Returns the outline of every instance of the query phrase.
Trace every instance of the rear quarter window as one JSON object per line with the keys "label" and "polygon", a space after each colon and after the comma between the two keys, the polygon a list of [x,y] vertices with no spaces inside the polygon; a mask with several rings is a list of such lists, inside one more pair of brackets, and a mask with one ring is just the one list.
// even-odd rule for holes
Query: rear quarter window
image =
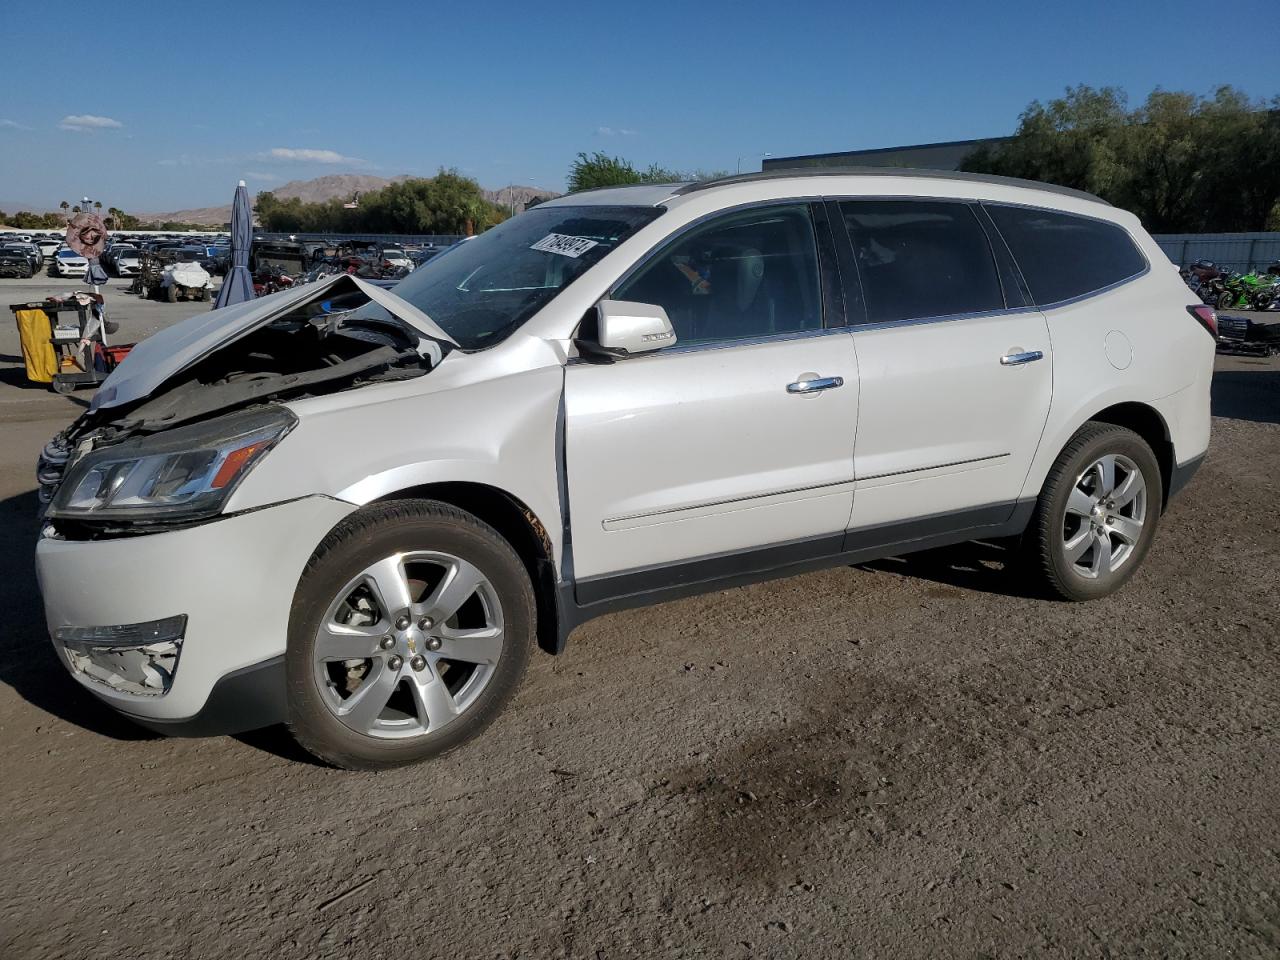
{"label": "rear quarter window", "polygon": [[1138,275],[1146,269],[1147,261],[1127,232],[1117,225],[1087,217],[1033,208],[984,204],[1005,239],[1025,279],[1035,304],[1043,306],[1088,295]]}

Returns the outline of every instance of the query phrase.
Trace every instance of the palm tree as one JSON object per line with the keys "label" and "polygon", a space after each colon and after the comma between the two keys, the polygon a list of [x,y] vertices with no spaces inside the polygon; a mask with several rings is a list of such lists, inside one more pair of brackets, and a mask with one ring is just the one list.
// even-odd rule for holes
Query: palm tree
{"label": "palm tree", "polygon": [[76,205],[71,208],[73,213],[78,214],[81,212],[81,207],[78,205]]}
{"label": "palm tree", "polygon": [[99,201],[94,201],[94,207],[96,213],[100,214],[102,207],[102,203]]}
{"label": "palm tree", "polygon": [[60,207],[63,212],[64,218],[69,207],[68,201],[63,200],[60,204]]}

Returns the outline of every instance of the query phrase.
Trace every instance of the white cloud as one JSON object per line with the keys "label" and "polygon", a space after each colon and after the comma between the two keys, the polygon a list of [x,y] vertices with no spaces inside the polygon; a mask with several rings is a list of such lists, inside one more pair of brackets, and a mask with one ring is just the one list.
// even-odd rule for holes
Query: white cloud
{"label": "white cloud", "polygon": [[285,148],[278,147],[271,149],[266,156],[271,159],[290,161],[329,164],[357,164],[365,162],[358,158],[344,156],[336,151],[325,149]]}
{"label": "white cloud", "polygon": [[10,119],[0,119],[0,129],[30,130],[30,128]]}
{"label": "white cloud", "polygon": [[610,137],[617,136],[635,136],[639,134],[637,130],[626,128],[622,128],[600,125],[595,130],[595,135],[600,136]]}
{"label": "white cloud", "polygon": [[60,128],[66,130],[85,131],[99,129],[112,129],[121,128],[124,124],[112,118],[92,115],[67,115],[59,124]]}

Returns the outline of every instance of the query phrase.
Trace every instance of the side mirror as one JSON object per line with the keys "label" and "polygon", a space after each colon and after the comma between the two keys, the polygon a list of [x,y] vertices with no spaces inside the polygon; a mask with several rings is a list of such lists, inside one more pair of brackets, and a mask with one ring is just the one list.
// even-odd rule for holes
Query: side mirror
{"label": "side mirror", "polygon": [[595,330],[593,336],[584,329],[583,335],[575,341],[580,350],[613,358],[624,358],[631,355],[650,352],[673,345],[677,338],[664,308],[660,305],[622,301],[604,300],[599,302],[595,310]]}

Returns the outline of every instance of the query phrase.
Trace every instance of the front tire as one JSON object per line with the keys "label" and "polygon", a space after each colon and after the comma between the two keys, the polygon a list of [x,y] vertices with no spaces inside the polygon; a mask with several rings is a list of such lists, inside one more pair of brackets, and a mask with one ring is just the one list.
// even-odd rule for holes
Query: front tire
{"label": "front tire", "polygon": [[1074,435],[1050,470],[1023,543],[1041,585],[1058,598],[1074,601],[1097,599],[1115,592],[1133,576],[1148,552],[1158,525],[1163,498],[1162,479],[1157,460],[1149,445],[1133,431],[1112,424],[1088,422]]}
{"label": "front tire", "polygon": [[301,578],[292,607],[286,659],[289,727],[300,744],[319,759],[346,769],[381,769],[419,761],[452,750],[478,734],[496,717],[517,688],[535,640],[535,603],[525,566],[501,535],[472,515],[435,500],[406,500],[370,505],[347,518],[318,547]]}

